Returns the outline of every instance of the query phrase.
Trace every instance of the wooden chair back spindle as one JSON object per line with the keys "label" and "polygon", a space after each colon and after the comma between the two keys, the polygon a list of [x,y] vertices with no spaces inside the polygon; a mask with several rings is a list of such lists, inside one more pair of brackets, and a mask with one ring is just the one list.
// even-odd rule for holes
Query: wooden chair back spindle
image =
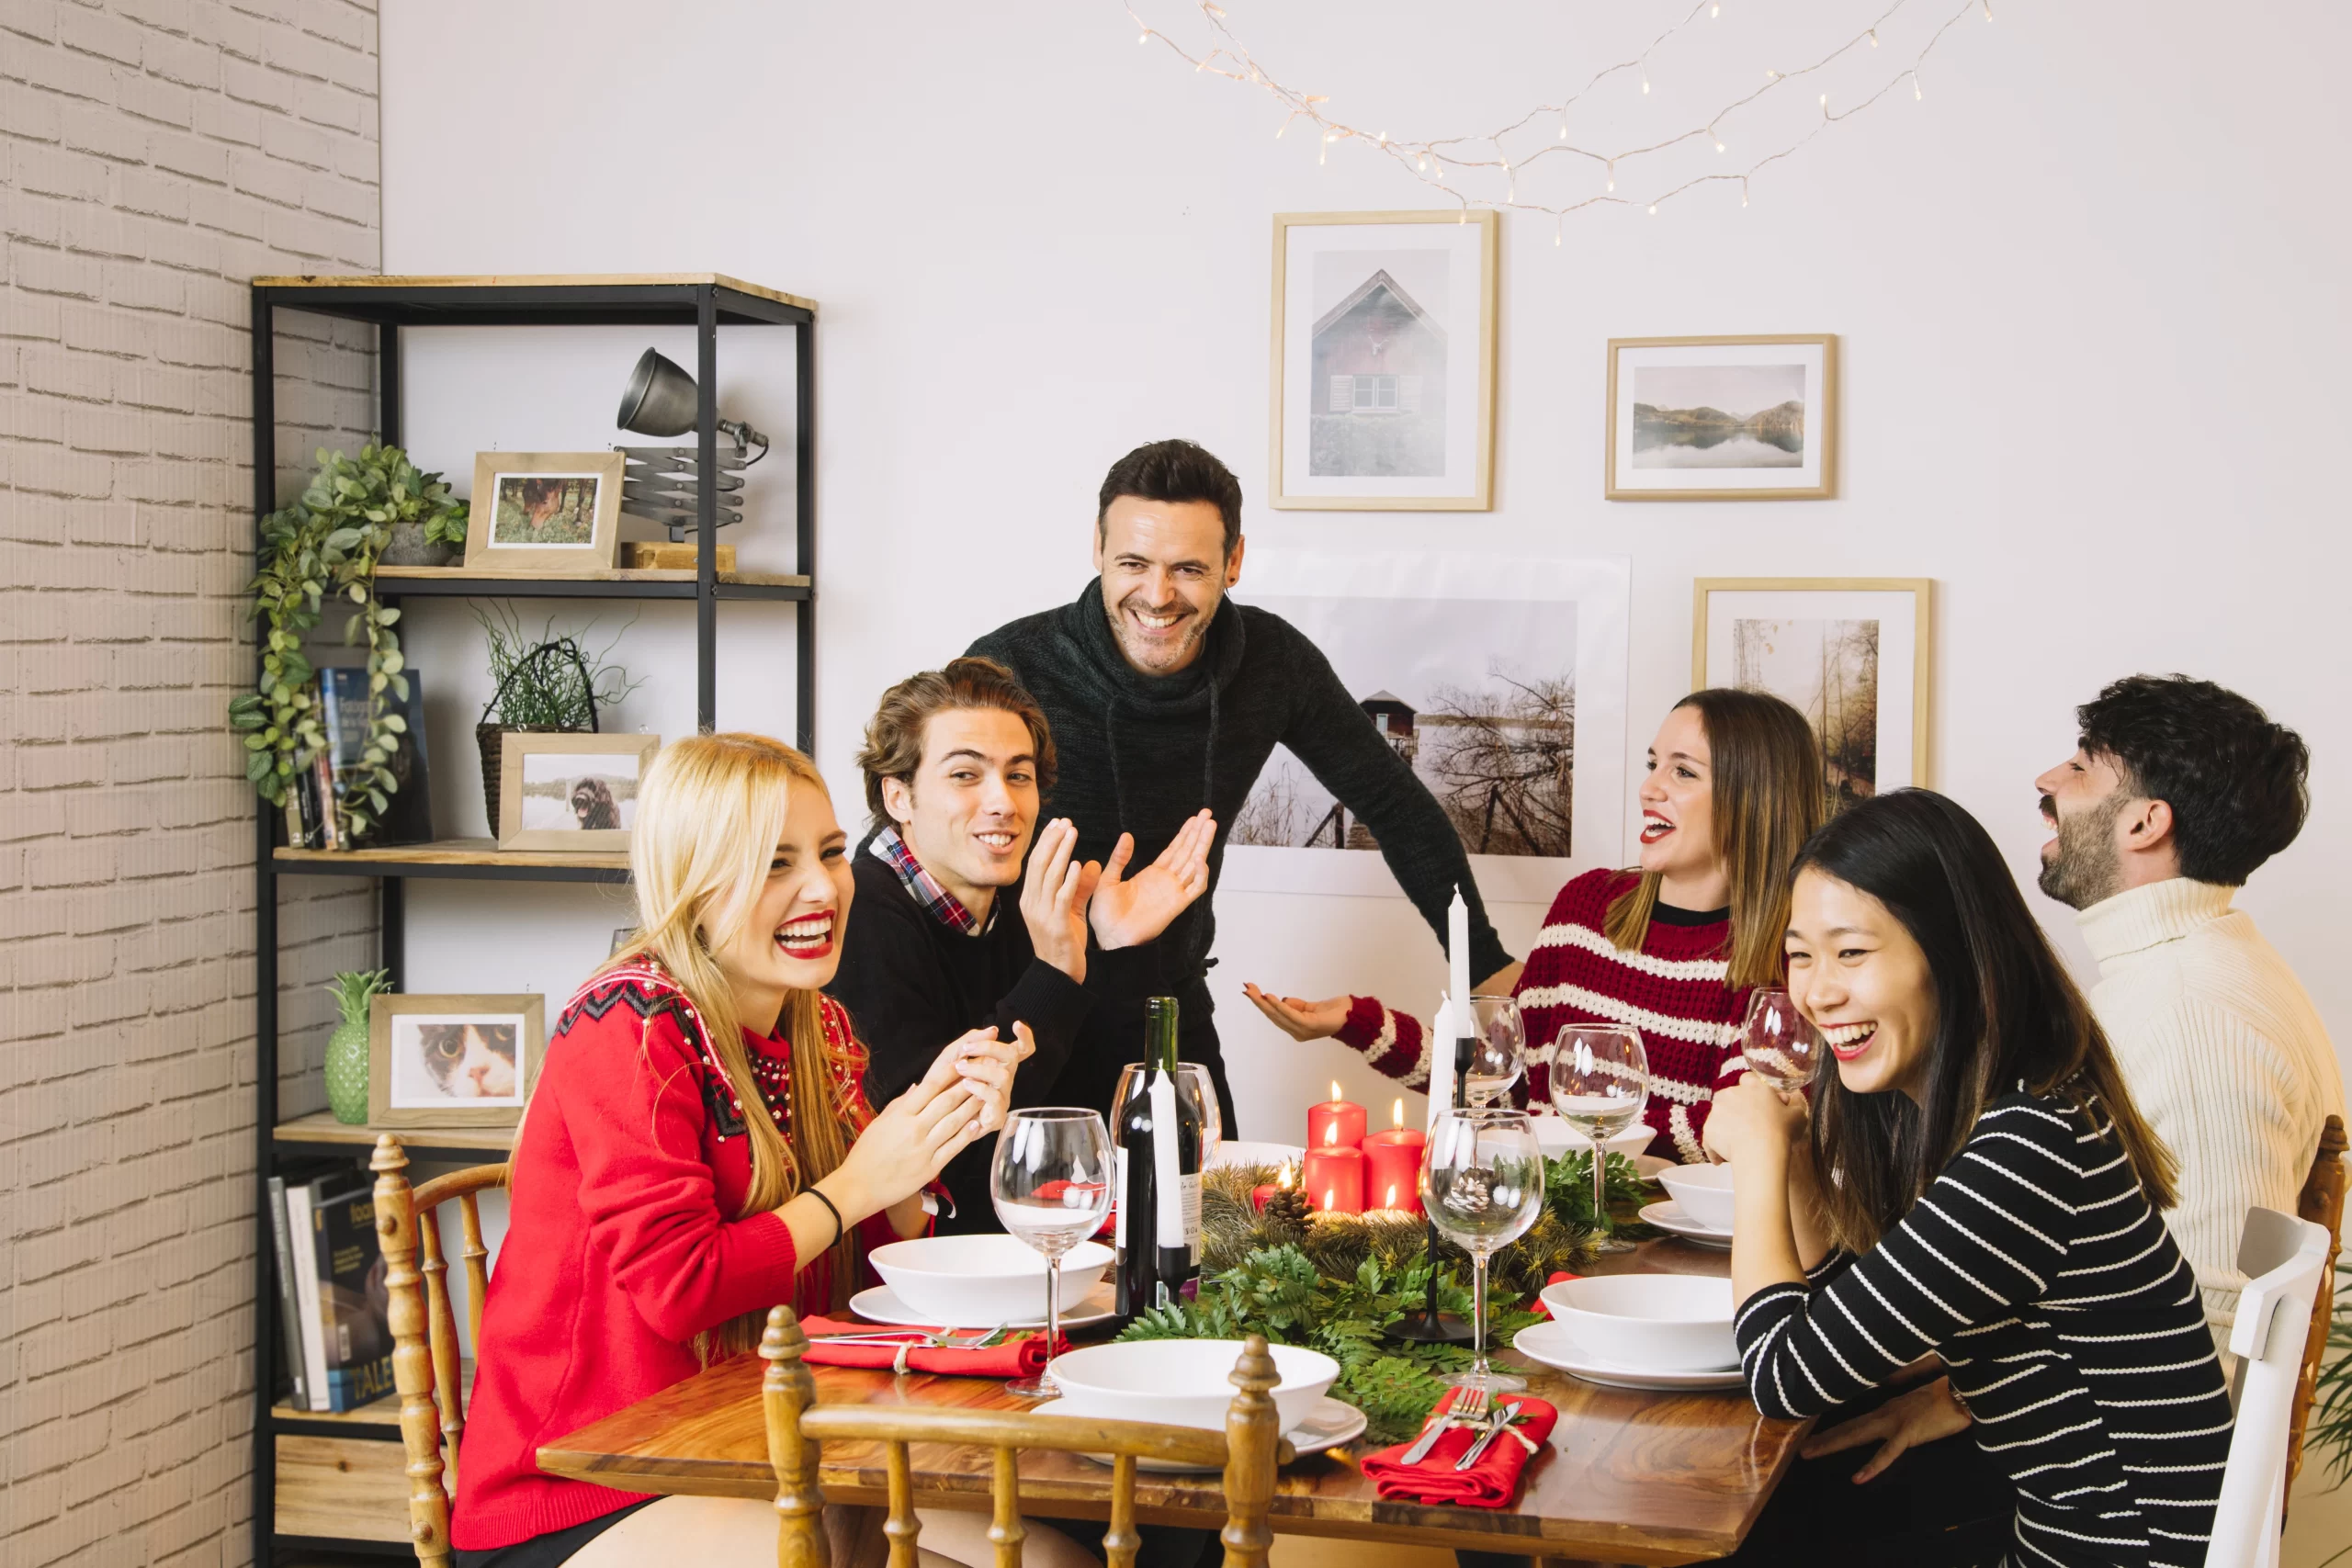
{"label": "wooden chair back spindle", "polygon": [[1229,1516],[1223,1535],[1226,1568],[1265,1568],[1272,1535],[1269,1518],[1277,1467],[1295,1455],[1282,1435],[1271,1392],[1280,1379],[1263,1337],[1250,1336],[1231,1379],[1238,1390],[1224,1433],[1138,1422],[1001,1411],[881,1404],[820,1405],[805,1354],[808,1341],[790,1307],[773,1308],[761,1343],[763,1406],[770,1458],[776,1478],[780,1568],[827,1568],[819,1483],[820,1441],[876,1442],[886,1450],[889,1504],[885,1528],[891,1568],[915,1568],[918,1534],[908,1447],[916,1442],[978,1444],[991,1450],[991,1540],[997,1568],[1020,1568],[1026,1530],[1021,1513],[1017,1461],[1023,1449],[1113,1455],[1112,1497],[1105,1547],[1109,1568],[1133,1568],[1141,1541],[1136,1520],[1137,1459],[1147,1457],[1223,1470]]}
{"label": "wooden chair back spindle", "polygon": [[2303,1438],[2325,1356],[2334,1307],[2334,1292],[2347,1183],[2347,1131],[2342,1119],[2331,1113],[2324,1122],[2314,1160],[2298,1199],[2298,1217],[2320,1225],[2329,1237],[2325,1262],[2307,1337],[2290,1420],[2287,1485],[2290,1495],[2301,1465]]}
{"label": "wooden chair back spindle", "polygon": [[379,1135],[369,1168],[377,1176],[374,1196],[377,1232],[385,1263],[395,1389],[401,1400],[401,1426],[409,1479],[412,1544],[424,1568],[447,1568],[451,1559],[447,1528],[466,1397],[458,1337],[447,1282],[438,1209],[454,1199],[460,1206],[462,1252],[467,1267],[469,1325],[477,1346],[489,1272],[479,1216],[478,1192],[507,1185],[507,1164],[473,1167],[412,1188],[406,1174],[409,1162],[397,1135]]}

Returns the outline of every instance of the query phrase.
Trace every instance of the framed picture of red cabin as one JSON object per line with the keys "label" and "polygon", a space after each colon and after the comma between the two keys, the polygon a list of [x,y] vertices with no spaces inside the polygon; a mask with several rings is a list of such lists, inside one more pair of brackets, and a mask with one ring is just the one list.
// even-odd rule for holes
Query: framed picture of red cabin
{"label": "framed picture of red cabin", "polygon": [[1277,214],[1273,231],[1272,506],[1285,509],[1437,511],[1492,509],[1498,213],[1448,211]]}
{"label": "framed picture of red cabin", "polygon": [[478,452],[467,533],[465,566],[513,574],[579,575],[616,566],[625,457],[617,451],[578,453],[490,452]]}

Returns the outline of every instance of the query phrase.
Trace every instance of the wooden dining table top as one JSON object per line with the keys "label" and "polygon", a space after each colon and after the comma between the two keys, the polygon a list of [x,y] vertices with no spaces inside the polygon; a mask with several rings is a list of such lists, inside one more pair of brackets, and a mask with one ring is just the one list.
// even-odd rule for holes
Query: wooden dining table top
{"label": "wooden dining table top", "polygon": [[[1369,1447],[1362,1442],[1295,1461],[1278,1474],[1270,1523],[1277,1532],[1362,1539],[1588,1562],[1679,1564],[1724,1555],[1737,1546],[1795,1455],[1808,1424],[1764,1418],[1742,1393],[1634,1392],[1590,1384],[1505,1350],[1494,1359],[1528,1377],[1530,1393],[1556,1406],[1560,1417],[1543,1451],[1530,1461],[1514,1506],[1494,1509],[1381,1499],[1358,1465]],[[760,1393],[763,1362],[741,1355],[538,1450],[542,1471],[629,1492],[775,1497]],[[991,1410],[1029,1410],[994,1380],[814,1366],[820,1404],[894,1403]],[[1022,1511],[1034,1517],[1103,1519],[1108,1514],[1111,1470],[1080,1455],[1026,1450],[1020,1458]],[[991,1456],[981,1447],[915,1446],[910,1456],[918,1498],[926,1506],[987,1507]],[[1221,1474],[1140,1474],[1136,1514],[1145,1523],[1217,1529],[1226,1517]],[[888,1501],[882,1447],[835,1442],[823,1449],[820,1479],[829,1502],[878,1505]],[[1591,1264],[1591,1272],[1727,1273],[1728,1254],[1667,1238]]]}

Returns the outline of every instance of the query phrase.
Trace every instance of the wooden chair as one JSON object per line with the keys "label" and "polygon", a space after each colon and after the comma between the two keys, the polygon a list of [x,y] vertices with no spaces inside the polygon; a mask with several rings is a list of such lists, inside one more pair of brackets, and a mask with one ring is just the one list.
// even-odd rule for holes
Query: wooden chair
{"label": "wooden chair", "polygon": [[2328,1237],[2325,1260],[2304,1347],[2290,1421],[2287,1484],[2290,1495],[2301,1465],[2303,1438],[2325,1355],[2334,1307],[2334,1289],[2347,1184],[2347,1171],[2344,1157],[2348,1144],[2344,1120],[2332,1114],[2325,1119],[2314,1161],[2298,1198],[2298,1217],[2321,1226]]}
{"label": "wooden chair", "polygon": [[401,1398],[400,1420],[411,1486],[409,1504],[413,1547],[424,1568],[446,1568],[452,1559],[447,1532],[466,1392],[440,1232],[438,1209],[452,1199],[459,1204],[470,1336],[478,1347],[489,1271],[478,1206],[479,1192],[506,1186],[511,1167],[504,1163],[469,1168],[412,1189],[405,1173],[409,1162],[397,1136],[379,1135],[373,1157],[375,1220],[386,1272],[395,1390]]}
{"label": "wooden chair", "polygon": [[1112,1454],[1113,1498],[1104,1545],[1110,1568],[1132,1568],[1139,1547],[1135,1500],[1137,1457],[1223,1467],[1228,1517],[1222,1533],[1226,1568],[1265,1568],[1272,1534],[1268,1519],[1277,1468],[1295,1455],[1282,1434],[1271,1392],[1280,1379],[1263,1337],[1250,1336],[1229,1380],[1238,1387],[1223,1433],[1148,1423],[1011,1412],[860,1404],[818,1405],[812,1372],[803,1359],[808,1342],[790,1307],[777,1306],[769,1315],[760,1351],[768,1364],[762,1385],[770,1456],[777,1477],[781,1568],[829,1568],[819,1483],[819,1443],[825,1441],[878,1442],[887,1446],[888,1568],[916,1568],[919,1529],[910,1461],[912,1442],[981,1444],[993,1449],[991,1540],[998,1568],[1020,1568],[1023,1536],[1016,1464],[1022,1449]]}

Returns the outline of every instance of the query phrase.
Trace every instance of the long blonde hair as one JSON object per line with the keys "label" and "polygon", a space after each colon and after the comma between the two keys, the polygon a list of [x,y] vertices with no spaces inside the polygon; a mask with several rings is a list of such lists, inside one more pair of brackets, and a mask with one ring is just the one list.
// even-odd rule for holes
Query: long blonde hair
{"label": "long blonde hair", "polygon": [[[1820,749],[1804,716],[1789,705],[1767,694],[1711,687],[1690,694],[1675,706],[1695,708],[1705,731],[1712,761],[1711,811],[1717,850],[1726,865],[1730,902],[1726,984],[1735,990],[1779,983],[1783,974],[1782,945],[1790,908],[1788,870],[1802,845],[1821,823],[1825,806]],[[1609,904],[1602,929],[1611,944],[1628,953],[1640,951],[1658,901],[1661,876],[1647,872]]]}
{"label": "long blonde hair", "polygon": [[[790,1131],[775,1125],[752,1076],[732,986],[714,955],[748,920],[766,881],[795,787],[826,792],[822,779],[806,755],[775,739],[747,732],[690,736],[661,750],[639,784],[629,851],[639,925],[597,973],[650,958],[669,974],[700,1017],[710,1049],[741,1107],[749,1139],[752,1179],[738,1218],[778,1208],[803,1187],[839,1168],[854,1136],[836,1087],[819,991],[788,991],[778,1022],[790,1050],[792,1121]],[[836,1303],[845,1301],[854,1265],[846,1235],[835,1246],[832,1273]],[[755,1342],[759,1314],[725,1325],[717,1342],[729,1351]]]}

